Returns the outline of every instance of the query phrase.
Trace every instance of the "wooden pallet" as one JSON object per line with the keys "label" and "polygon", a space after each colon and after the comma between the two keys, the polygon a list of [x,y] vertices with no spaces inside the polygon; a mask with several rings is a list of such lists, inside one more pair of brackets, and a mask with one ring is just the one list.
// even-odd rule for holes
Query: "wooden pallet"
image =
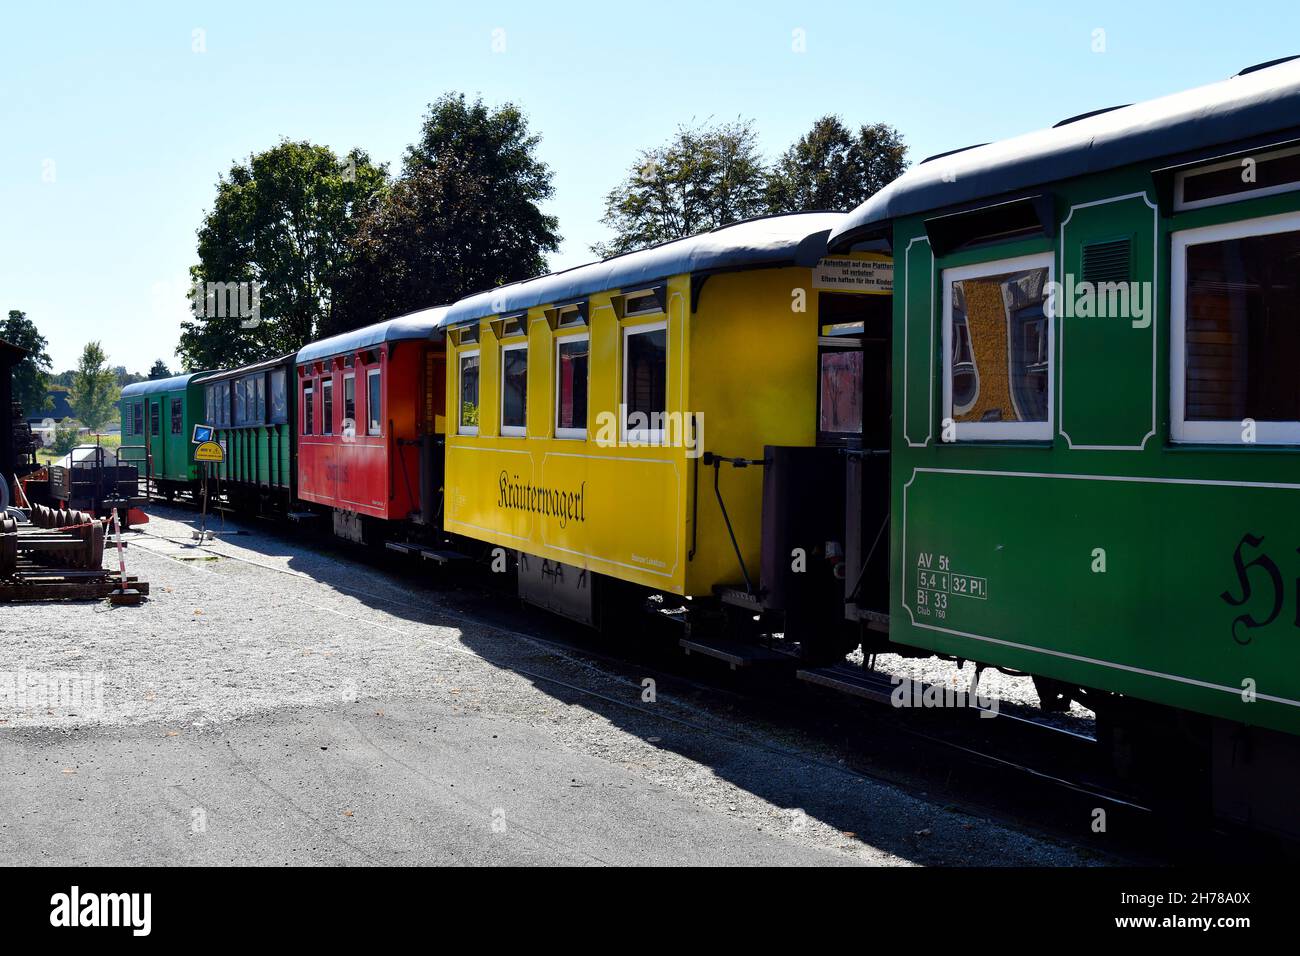
{"label": "wooden pallet", "polygon": [[45,568],[32,565],[20,566],[14,575],[0,581],[0,601],[75,600],[96,600],[111,597],[115,594],[125,594],[128,599],[122,603],[136,603],[139,597],[149,595],[149,583],[133,575],[127,575],[125,588],[117,571],[91,571]]}

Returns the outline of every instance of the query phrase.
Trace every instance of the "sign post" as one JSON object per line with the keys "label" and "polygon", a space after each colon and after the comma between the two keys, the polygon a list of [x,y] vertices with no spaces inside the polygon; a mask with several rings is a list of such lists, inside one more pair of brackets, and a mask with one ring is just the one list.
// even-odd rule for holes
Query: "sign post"
{"label": "sign post", "polygon": [[207,539],[206,522],[209,494],[210,471],[212,463],[220,463],[224,461],[224,448],[213,439],[214,431],[211,426],[195,425],[194,438],[197,443],[194,452],[195,463],[201,463],[203,470],[203,501],[200,519],[200,528],[196,536],[200,542]]}

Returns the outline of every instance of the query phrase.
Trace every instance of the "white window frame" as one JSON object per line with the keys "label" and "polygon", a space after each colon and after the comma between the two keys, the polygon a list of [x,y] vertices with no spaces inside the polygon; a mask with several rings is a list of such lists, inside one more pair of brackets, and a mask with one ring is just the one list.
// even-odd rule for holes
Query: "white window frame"
{"label": "white window frame", "polygon": [[[982,262],[966,266],[944,269],[941,276],[943,288],[942,365],[942,414],[944,419],[953,420],[952,399],[952,286],[954,282],[1034,269],[1047,268],[1049,284],[1055,280],[1055,254],[1050,252]],[[1054,434],[1055,387],[1056,376],[1055,317],[1047,314],[1048,346],[1048,387],[1047,420],[1043,422],[954,422],[955,441],[1052,441]],[[1008,360],[1012,359],[1008,346]]]}
{"label": "white window frame", "polygon": [[[1178,231],[1171,233],[1171,343],[1170,347],[1171,425],[1171,440],[1177,443],[1242,444],[1242,423],[1238,421],[1186,421],[1185,416],[1186,384],[1186,314],[1187,250],[1189,246],[1219,241],[1300,231],[1300,212],[1288,213]],[[1256,425],[1256,443],[1266,445],[1300,444],[1300,422],[1258,421]]]}
{"label": "white window frame", "polygon": [[[1191,201],[1183,200],[1185,181],[1200,174],[1215,172],[1230,168],[1240,169],[1245,156],[1239,156],[1233,159],[1201,167],[1180,171],[1175,174],[1174,211],[1181,211],[1221,205],[1300,190],[1300,180],[1293,181],[1227,195]],[[1266,152],[1254,157],[1257,163],[1282,158],[1300,153],[1300,146],[1286,149]]]}
{"label": "white window frame", "polygon": [[556,439],[575,440],[586,440],[588,433],[586,428],[563,428],[559,427],[561,391],[560,380],[561,365],[560,358],[560,347],[564,344],[582,341],[588,342],[589,354],[587,370],[588,388],[586,394],[589,414],[590,405],[590,334],[586,331],[558,336],[555,340],[555,393],[554,430]]}
{"label": "white window frame", "polygon": [[311,379],[305,379],[302,388],[302,411],[300,433],[304,436],[315,436],[315,388]]}
{"label": "white window frame", "polygon": [[[367,426],[366,435],[372,437],[382,437],[384,433],[382,414],[382,369],[378,368],[366,369],[366,379],[367,387],[366,391],[367,403]],[[373,415],[374,410],[371,406],[371,399],[372,391],[370,385],[372,378],[380,378],[380,409],[381,415],[377,418]],[[371,429],[371,421],[378,421],[379,427],[377,431]]]}
{"label": "white window frame", "polygon": [[479,425],[465,425],[462,421],[463,405],[462,401],[463,391],[463,358],[479,357],[478,370],[479,374],[476,404],[481,420],[482,406],[482,369],[481,348],[476,347],[471,349],[461,349],[456,354],[456,418],[458,435],[477,436],[479,432]]}
{"label": "white window frame", "polygon": [[[527,403],[528,373],[531,362],[528,353],[528,341],[523,341],[502,344],[500,348],[499,391],[499,434],[503,437],[525,437],[527,432]],[[525,422],[523,426],[508,425],[504,423],[506,388],[505,390],[505,356],[508,351],[524,350],[526,359],[525,402]]]}
{"label": "white window frame", "polygon": [[[344,413],[341,420],[340,435],[345,438],[355,438],[357,430],[355,416],[357,402],[356,387],[356,372],[345,372],[342,377],[342,409]],[[353,397],[353,414],[351,418],[352,425],[350,435],[348,428],[349,418],[347,414],[347,391],[349,381],[352,385]]]}
{"label": "white window frame", "polygon": [[[628,338],[634,335],[661,330],[667,330],[668,324],[666,320],[657,321],[624,326],[622,332],[622,370],[620,420],[619,424],[620,438],[623,443],[634,443],[644,445],[663,445],[665,436],[663,428],[627,429],[627,419],[629,414],[628,397]],[[671,380],[671,351],[669,338],[666,333],[665,362],[665,405],[668,401],[668,384]],[[666,408],[661,411],[666,416],[668,410]]]}

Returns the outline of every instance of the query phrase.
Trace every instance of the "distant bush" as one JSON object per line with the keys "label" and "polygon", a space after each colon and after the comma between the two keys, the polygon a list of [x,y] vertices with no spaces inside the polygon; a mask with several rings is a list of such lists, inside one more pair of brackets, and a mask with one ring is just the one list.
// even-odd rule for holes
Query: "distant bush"
{"label": "distant bush", "polygon": [[72,451],[80,442],[80,424],[71,420],[65,420],[65,422],[56,426],[54,440],[51,447],[55,454],[61,457]]}

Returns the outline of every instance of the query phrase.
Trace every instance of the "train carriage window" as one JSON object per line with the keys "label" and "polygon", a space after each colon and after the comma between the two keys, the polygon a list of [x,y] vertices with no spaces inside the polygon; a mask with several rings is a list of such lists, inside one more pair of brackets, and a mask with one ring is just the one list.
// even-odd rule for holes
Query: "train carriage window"
{"label": "train carriage window", "polygon": [[210,385],[205,388],[204,424],[215,424],[216,393],[216,385]]}
{"label": "train carriage window", "polygon": [[235,411],[234,424],[239,427],[248,423],[247,381],[241,378],[233,381],[235,397]]}
{"label": "train carriage window", "polygon": [[183,431],[183,408],[181,399],[172,399],[170,405],[170,429],[172,435],[180,435]]}
{"label": "train carriage window", "polygon": [[343,378],[344,405],[343,410],[342,434],[348,438],[355,437],[356,429],[356,419],[355,374],[345,374]]}
{"label": "train carriage window", "polygon": [[587,407],[590,345],[588,333],[562,337],[557,343],[556,437],[566,439],[585,439],[587,434]]}
{"label": "train carriage window", "polygon": [[374,436],[382,435],[382,399],[380,369],[367,370],[367,398],[368,434]]}
{"label": "train carriage window", "polygon": [[1175,177],[1175,210],[1181,211],[1292,191],[1300,190],[1300,146],[1269,153],[1237,158],[1215,163],[1195,169],[1178,172]]}
{"label": "train carriage window", "polygon": [[1175,232],[1172,237],[1171,433],[1174,441],[1232,444],[1300,444],[1300,380],[1294,372],[1300,356],[1300,213]]}
{"label": "train carriage window", "polygon": [[161,435],[160,427],[160,402],[150,402],[150,435],[157,436]]}
{"label": "train carriage window", "polygon": [[255,424],[262,425],[266,420],[266,379],[264,373],[258,373],[253,380],[253,401],[251,410],[254,417]]}
{"label": "train carriage window", "polygon": [[505,436],[521,437],[526,434],[527,376],[528,366],[528,351],[526,343],[501,346],[501,390],[502,400],[500,433]]}
{"label": "train carriage window", "polygon": [[480,354],[478,349],[459,352],[459,382],[460,404],[458,434],[477,435],[479,420],[479,390]]}
{"label": "train carriage window", "polygon": [[860,340],[856,338],[849,341],[838,341],[826,336],[819,347],[820,383],[818,431],[827,436],[861,435],[862,429],[864,385],[863,380],[864,358]]}
{"label": "train carriage window", "polygon": [[326,435],[332,435],[334,430],[333,425],[333,381],[329,377],[321,381],[321,410],[322,414],[321,425],[321,434]]}
{"label": "train carriage window", "polygon": [[667,329],[665,321],[624,329],[623,403],[624,407],[623,433],[625,442],[656,444],[662,442],[666,403],[667,377]]}
{"label": "train carriage window", "polygon": [[270,423],[275,424],[283,424],[288,422],[287,393],[287,383],[286,372],[283,368],[271,371],[270,380]]}
{"label": "train carriage window", "polygon": [[954,421],[956,440],[1050,440],[1052,436],[1050,400],[1053,378],[1053,330],[1047,314],[1047,299],[1053,272],[1053,256],[1049,253],[944,270],[943,387],[943,416]]}
{"label": "train carriage window", "polygon": [[143,416],[143,404],[138,402],[133,404],[132,413],[132,432],[136,435],[141,435],[144,433]]}
{"label": "train carriage window", "polygon": [[314,418],[314,389],[310,380],[303,383],[302,394],[302,435],[308,436],[313,434]]}

